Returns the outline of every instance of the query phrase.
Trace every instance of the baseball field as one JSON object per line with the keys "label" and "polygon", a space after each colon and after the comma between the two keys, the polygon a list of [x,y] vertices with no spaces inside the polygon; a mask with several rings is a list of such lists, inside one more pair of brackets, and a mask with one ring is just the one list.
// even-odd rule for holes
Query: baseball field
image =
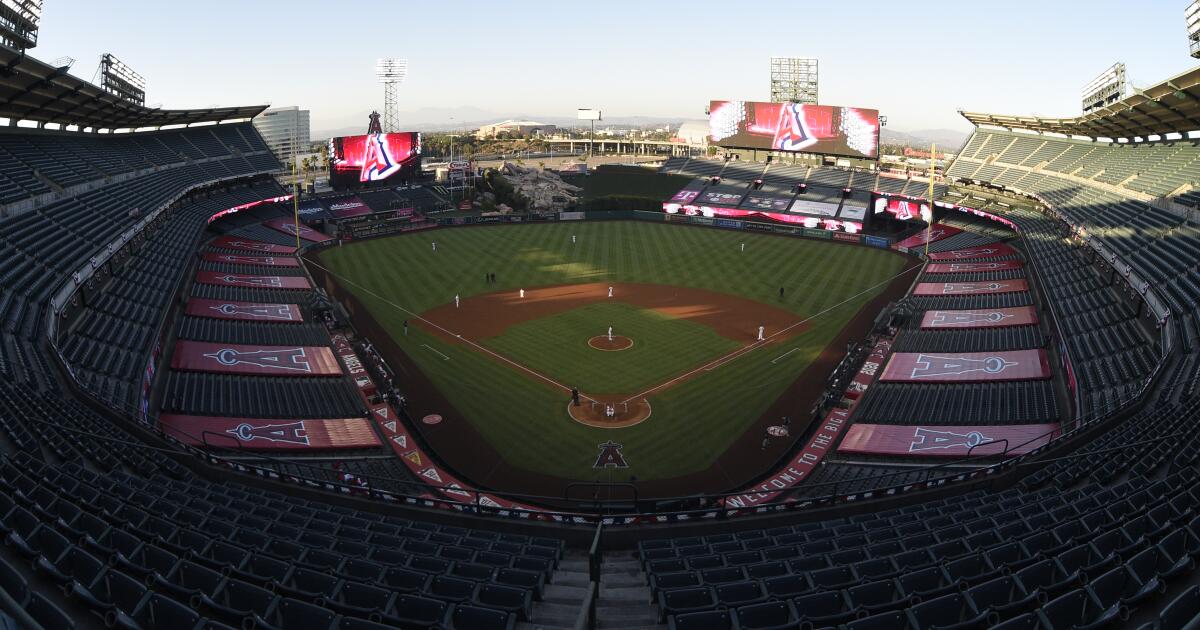
{"label": "baseball field", "polygon": [[[399,352],[392,364],[422,435],[449,466],[483,486],[502,487],[513,473],[580,481],[670,480],[715,470],[734,443],[756,442],[766,425],[781,423],[781,414],[796,418],[796,434],[808,423],[813,379],[818,393],[828,373],[805,373],[823,353],[840,357],[845,347],[827,348],[864,306],[912,277],[906,258],[889,251],[831,242],[633,221],[512,225],[437,230],[345,245],[322,252],[318,262],[390,339],[373,339],[377,348]],[[769,449],[737,457],[761,458],[764,469],[775,462],[783,439]],[[428,413],[443,416],[437,425],[421,424]],[[571,389],[579,390],[580,405],[571,404]]]}

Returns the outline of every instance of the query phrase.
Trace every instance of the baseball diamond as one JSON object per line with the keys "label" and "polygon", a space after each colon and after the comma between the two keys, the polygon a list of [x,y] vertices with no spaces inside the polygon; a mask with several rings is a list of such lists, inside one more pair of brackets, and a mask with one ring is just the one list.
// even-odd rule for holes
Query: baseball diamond
{"label": "baseball diamond", "polygon": [[[791,444],[785,439],[746,458],[746,447],[778,411],[804,418],[831,366],[817,359],[842,352],[844,335],[865,327],[859,311],[885,294],[901,293],[913,282],[912,264],[896,252],[824,242],[651,223],[628,221],[488,227],[438,231],[436,254],[425,237],[398,236],[326,249],[311,265],[315,277],[336,295],[345,294],[356,318],[387,337],[373,342],[411,381],[407,404],[417,417],[436,412],[445,422],[417,427],[433,449],[472,482],[515,491],[558,490],[569,481],[611,479],[611,470],[595,469],[596,447],[618,430],[629,467],[621,470],[652,490],[657,481],[665,493],[681,492],[698,478],[727,488],[757,475]],[[611,325],[619,352],[597,352]],[[568,407],[572,387],[579,390],[582,405]]]}

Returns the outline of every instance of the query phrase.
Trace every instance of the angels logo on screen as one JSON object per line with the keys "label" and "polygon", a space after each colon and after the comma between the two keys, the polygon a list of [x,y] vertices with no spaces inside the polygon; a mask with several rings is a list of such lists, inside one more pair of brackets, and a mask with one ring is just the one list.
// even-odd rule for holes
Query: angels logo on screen
{"label": "angels logo on screen", "polygon": [[994,292],[1010,286],[1008,283],[991,282],[986,284],[978,283],[944,283],[943,290],[943,294],[954,294],[982,292]]}
{"label": "angels logo on screen", "polygon": [[1018,362],[1009,361],[1000,356],[993,356],[980,359],[973,359],[962,357],[948,357],[920,354],[917,359],[909,377],[915,379],[960,375],[975,372],[983,372],[989,374],[999,374],[1011,367],[1017,366]]}
{"label": "angels logo on screen", "polygon": [[992,441],[992,439],[977,431],[973,431],[963,434],[946,431],[940,431],[917,427],[909,447],[909,452],[915,452],[960,447],[968,449]]}
{"label": "angels logo on screen", "polygon": [[773,143],[774,148],[787,151],[800,151],[818,142],[808,125],[803,104],[790,103],[781,108],[781,116]]}
{"label": "angels logo on screen", "polygon": [[988,312],[976,312],[934,311],[930,324],[943,327],[966,326],[983,323],[988,324],[997,324],[1014,315],[996,311]]}
{"label": "angels logo on screen", "polygon": [[303,420],[290,423],[255,426],[248,423],[243,423],[225,432],[233,435],[243,442],[249,442],[259,438],[273,442],[281,442],[307,446],[310,442],[307,436]]}
{"label": "angels logo on screen", "polygon": [[228,316],[237,316],[237,315],[267,319],[277,319],[289,321],[293,321],[293,314],[289,305],[281,304],[243,305],[226,303],[209,307],[213,310]]}
{"label": "angels logo on screen", "polygon": [[401,162],[396,159],[388,144],[387,134],[373,134],[366,137],[362,165],[360,173],[360,182],[383,180],[401,169]]}
{"label": "angels logo on screen", "polygon": [[623,455],[622,451],[623,445],[610,440],[599,445],[600,452],[593,466],[594,469],[611,468],[628,468],[628,465]]}
{"label": "angels logo on screen", "polygon": [[213,359],[223,366],[235,366],[241,364],[256,366],[262,368],[306,372],[311,372],[311,366],[307,359],[305,348],[276,349],[249,351],[242,351],[226,348],[203,356]]}
{"label": "angels logo on screen", "polygon": [[223,281],[228,284],[235,285],[239,284],[265,287],[282,288],[282,283],[281,278],[277,277],[241,277],[230,275],[218,276]]}

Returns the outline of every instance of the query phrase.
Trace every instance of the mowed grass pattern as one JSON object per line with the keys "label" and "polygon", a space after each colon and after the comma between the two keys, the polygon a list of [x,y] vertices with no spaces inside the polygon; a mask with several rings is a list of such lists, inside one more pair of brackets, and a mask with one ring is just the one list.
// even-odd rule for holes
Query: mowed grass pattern
{"label": "mowed grass pattern", "polygon": [[[883,288],[883,283],[904,269],[904,258],[886,251],[819,241],[642,222],[563,223],[448,229],[363,242],[322,252],[321,259],[396,337],[401,346],[476,429],[516,468],[579,480],[621,479],[631,474],[646,480],[678,476],[710,467],[719,455],[750,426],[817,356],[851,317]],[[401,334],[402,323],[435,306],[486,292],[585,282],[643,282],[695,287],[751,298],[795,313],[799,321],[846,300],[841,306],[811,321],[805,331],[788,342],[756,350],[652,397],[654,417],[638,426],[615,430],[585,427],[565,415],[566,393],[465,345],[447,343],[413,325],[407,338]],[[598,444],[611,439],[623,444],[629,471],[593,471]],[[571,373],[567,353],[548,352],[537,360],[547,374]],[[483,282],[487,272],[497,273],[497,285]],[[777,295],[781,285],[787,292],[781,301]]]}
{"label": "mowed grass pattern", "polygon": [[[508,329],[504,334],[484,341],[485,345],[510,358],[567,385],[579,387],[584,394],[637,394],[670,378],[737,349],[741,344],[721,336],[708,326],[616,301],[582,307],[557,315],[523,323]],[[633,347],[617,352],[601,351],[588,346],[587,341],[591,336],[606,334],[609,325],[613,326],[614,334],[627,336],[634,341]]]}

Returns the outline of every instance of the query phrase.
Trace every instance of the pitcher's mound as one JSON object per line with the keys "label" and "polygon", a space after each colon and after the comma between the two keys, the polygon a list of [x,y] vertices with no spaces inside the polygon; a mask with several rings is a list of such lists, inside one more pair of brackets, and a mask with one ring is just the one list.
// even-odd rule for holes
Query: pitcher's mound
{"label": "pitcher's mound", "polygon": [[633,346],[633,340],[627,337],[618,335],[612,335],[611,341],[607,335],[599,335],[589,339],[588,344],[591,348],[603,351],[619,351],[627,349]]}

